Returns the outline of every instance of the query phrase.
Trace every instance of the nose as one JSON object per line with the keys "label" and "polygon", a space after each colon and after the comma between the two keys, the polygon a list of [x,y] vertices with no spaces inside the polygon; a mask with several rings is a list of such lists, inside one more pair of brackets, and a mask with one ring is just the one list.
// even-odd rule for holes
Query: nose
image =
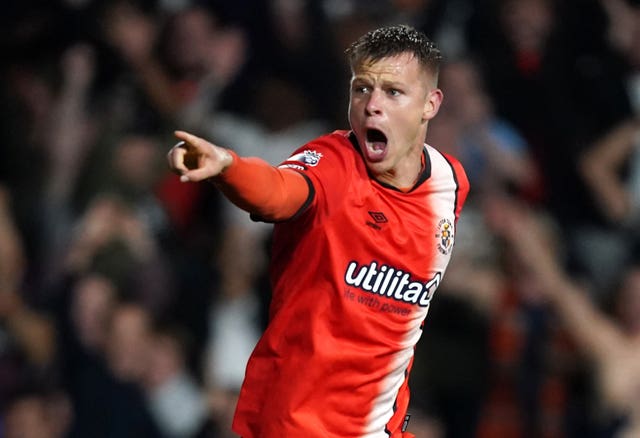
{"label": "nose", "polygon": [[365,108],[366,115],[370,116],[372,115],[381,114],[382,110],[380,98],[381,98],[379,91],[374,89],[368,96],[368,99]]}

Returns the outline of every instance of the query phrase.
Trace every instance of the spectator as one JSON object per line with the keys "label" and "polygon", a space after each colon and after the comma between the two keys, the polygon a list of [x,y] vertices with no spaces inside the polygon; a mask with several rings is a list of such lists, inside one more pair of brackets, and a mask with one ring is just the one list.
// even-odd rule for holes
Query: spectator
{"label": "spectator", "polygon": [[140,386],[143,373],[147,365],[147,340],[150,316],[142,307],[128,303],[116,303],[112,310],[103,348],[86,358],[84,362],[74,364],[75,369],[68,377],[74,403],[74,417],[70,437],[98,436],[141,437],[163,437],[150,413]]}
{"label": "spectator", "polygon": [[208,419],[213,417],[209,414],[205,393],[191,374],[187,367],[188,356],[186,335],[178,328],[174,326],[155,324],[151,330],[145,367],[142,379],[142,383],[150,411],[164,437],[171,438],[192,438],[214,426]]}
{"label": "spectator", "polygon": [[526,141],[509,121],[496,114],[491,97],[485,89],[481,72],[473,61],[463,60],[452,60],[443,65],[441,73],[441,85],[448,98],[443,103],[441,119],[435,121],[428,140],[440,145],[451,153],[460,158],[474,187],[474,197],[497,191],[510,191],[525,196],[536,183],[535,168],[531,158],[530,148]]}
{"label": "spectator", "polygon": [[3,437],[8,438],[63,438],[67,436],[69,422],[71,415],[69,408],[68,401],[63,393],[51,393],[35,390],[25,390],[13,396],[7,407],[3,410],[4,428]]}
{"label": "spectator", "polygon": [[640,9],[629,2],[613,0],[601,2],[609,17],[608,38],[613,48],[621,57],[623,73],[624,96],[632,111],[623,119],[611,125],[586,148],[579,161],[580,177],[584,180],[601,220],[582,230],[582,245],[578,241],[580,258],[591,281],[598,285],[597,290],[605,296],[596,299],[605,298],[626,264],[630,261],[640,242],[639,228],[640,196],[640,166],[637,135],[639,127],[640,102],[638,97],[640,70],[640,51],[637,46],[640,39]]}
{"label": "spectator", "polygon": [[639,378],[638,371],[638,357],[635,353],[639,335],[640,271],[636,265],[628,265],[620,279],[620,286],[613,300],[613,315],[609,315],[590,299],[583,286],[564,271],[557,255],[560,250],[553,229],[532,214],[520,209],[515,205],[504,203],[501,209],[501,218],[498,229],[506,239],[513,254],[535,280],[538,286],[537,290],[559,317],[576,344],[593,365],[593,377],[598,394],[592,415],[592,430],[599,431],[606,436],[634,436],[640,433],[637,410],[640,405],[637,389]]}
{"label": "spectator", "polygon": [[[5,187],[0,184],[0,337],[3,341],[0,345],[0,404],[8,401],[10,394],[24,387],[52,386],[58,383],[55,379],[55,361],[58,350],[55,340],[55,327],[50,317],[27,301],[22,287],[27,267],[26,253],[15,222],[9,193]],[[15,404],[16,416],[21,417],[21,405]]]}
{"label": "spectator", "polygon": [[592,226],[588,232],[591,238],[581,246],[590,254],[585,254],[582,258],[587,266],[590,281],[596,284],[601,291],[597,299],[605,299],[616,279],[621,275],[625,265],[629,263],[640,246],[640,157],[637,140],[640,126],[636,117],[620,123],[582,154],[580,165],[581,174],[592,193],[599,211],[608,220],[604,223]]}
{"label": "spectator", "polygon": [[116,196],[97,196],[77,224],[64,258],[64,275],[81,275],[86,272],[97,270],[110,277],[119,289],[127,289],[130,294],[143,301],[154,314],[161,315],[166,312],[170,302],[170,272],[163,268],[165,262],[157,242],[145,224],[135,215],[130,206]]}
{"label": "spectator", "polygon": [[106,38],[122,57],[134,74],[142,90],[155,110],[168,121],[179,121],[196,130],[200,129],[201,118],[216,106],[224,89],[233,82],[243,65],[246,54],[246,43],[242,31],[236,28],[225,28],[218,21],[218,17],[205,7],[193,6],[170,14],[164,27],[159,26],[158,20],[125,2],[118,2],[107,13]]}

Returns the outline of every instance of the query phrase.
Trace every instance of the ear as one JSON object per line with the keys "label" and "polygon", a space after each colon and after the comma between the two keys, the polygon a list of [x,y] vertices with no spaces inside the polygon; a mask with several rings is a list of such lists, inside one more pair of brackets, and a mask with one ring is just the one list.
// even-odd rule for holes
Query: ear
{"label": "ear", "polygon": [[432,88],[428,93],[426,97],[422,115],[422,122],[427,121],[435,117],[439,109],[443,99],[443,95],[442,91],[438,88]]}

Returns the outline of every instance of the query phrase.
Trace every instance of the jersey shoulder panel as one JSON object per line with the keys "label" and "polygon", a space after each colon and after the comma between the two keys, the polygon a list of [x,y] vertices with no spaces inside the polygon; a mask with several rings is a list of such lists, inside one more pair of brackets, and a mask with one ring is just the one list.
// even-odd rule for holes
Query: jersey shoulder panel
{"label": "jersey shoulder panel", "polygon": [[426,145],[427,151],[431,159],[432,165],[432,173],[431,178],[434,178],[436,184],[443,184],[447,188],[451,182],[451,188],[455,193],[455,220],[457,221],[467,197],[470,189],[469,181],[465,171],[459,160],[453,156],[449,154],[441,152],[432,146]]}
{"label": "jersey shoulder panel", "polygon": [[289,168],[300,171],[311,172],[337,170],[337,171],[346,169],[352,162],[353,155],[355,151],[349,139],[349,131],[336,131],[310,141],[297,149],[285,160],[278,167]]}
{"label": "jersey shoulder panel", "polygon": [[350,132],[339,130],[315,139],[295,150],[279,167],[292,169],[301,173],[311,184],[315,193],[313,204],[320,202],[335,202],[346,193],[345,188],[349,187],[353,178],[357,175],[366,175],[366,169],[358,151],[350,139]]}

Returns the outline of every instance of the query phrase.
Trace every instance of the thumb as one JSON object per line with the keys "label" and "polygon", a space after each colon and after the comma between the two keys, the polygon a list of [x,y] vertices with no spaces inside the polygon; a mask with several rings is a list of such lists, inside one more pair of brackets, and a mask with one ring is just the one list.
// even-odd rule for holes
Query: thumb
{"label": "thumb", "polygon": [[198,182],[209,178],[216,175],[209,170],[211,169],[205,168],[198,168],[183,173],[180,177],[180,182]]}

